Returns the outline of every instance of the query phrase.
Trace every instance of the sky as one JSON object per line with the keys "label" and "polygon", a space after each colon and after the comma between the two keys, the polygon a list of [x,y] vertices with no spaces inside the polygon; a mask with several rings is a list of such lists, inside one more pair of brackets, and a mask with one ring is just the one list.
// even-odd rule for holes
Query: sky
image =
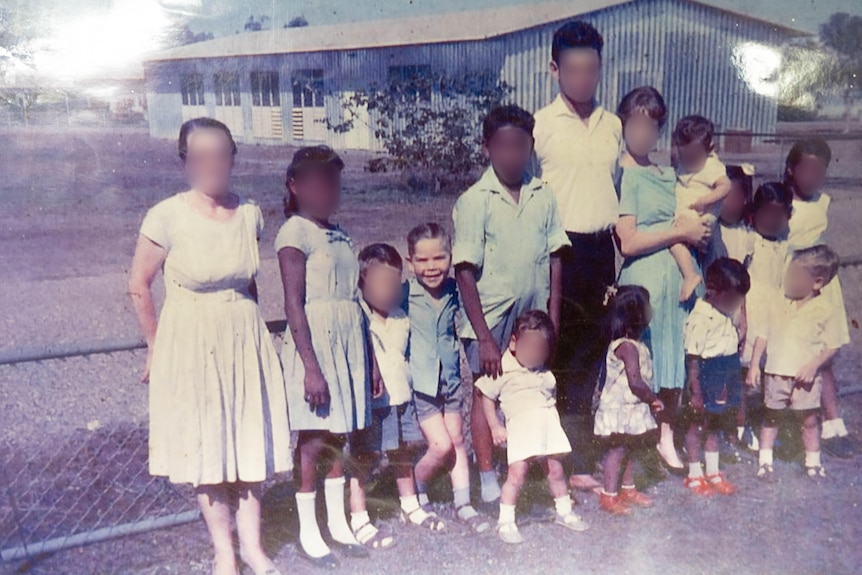
{"label": "sky", "polygon": [[[335,24],[342,22],[424,15],[469,9],[477,9],[516,5],[528,5],[542,0],[0,0],[0,17],[5,14],[15,26],[26,31],[34,39],[26,45],[27,62],[0,46],[0,83],[14,84],[30,74],[56,83],[71,82],[93,76],[110,77],[141,76],[141,62],[147,54],[164,46],[167,30],[186,22],[195,33],[208,32],[220,37],[241,30],[249,16],[270,18],[266,26],[281,27],[293,17],[304,16],[311,25]],[[819,27],[832,13],[841,11],[862,15],[862,0],[701,0],[706,3],[816,33]]]}

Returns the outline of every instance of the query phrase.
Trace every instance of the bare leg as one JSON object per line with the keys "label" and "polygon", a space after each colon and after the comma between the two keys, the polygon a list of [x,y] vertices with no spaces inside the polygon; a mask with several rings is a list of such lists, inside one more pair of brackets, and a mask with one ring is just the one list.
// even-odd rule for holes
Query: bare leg
{"label": "bare leg", "polygon": [[447,413],[444,414],[444,422],[453,446],[455,453],[455,464],[450,473],[452,482],[453,490],[468,488],[470,484],[469,473],[469,462],[464,441],[463,432],[463,420],[460,413]]}
{"label": "bare leg", "polygon": [[243,561],[256,573],[261,573],[274,567],[273,563],[264,551],[261,540],[261,521],[260,484],[237,483],[233,486],[237,499],[236,520],[240,546],[240,554]]}
{"label": "bare leg", "polygon": [[555,500],[561,497],[568,497],[568,489],[565,472],[562,463],[554,457],[549,457],[544,460],[542,465],[545,469],[550,491]]}
{"label": "bare leg", "polygon": [[213,566],[213,575],[236,575],[237,568],[231,531],[231,516],[230,491],[226,483],[215,485],[201,485],[196,490],[198,502],[214,547],[215,555]]}
{"label": "bare leg", "polygon": [[691,253],[687,246],[683,244],[674,244],[668,249],[676,262],[682,277],[682,285],[679,297],[680,301],[687,301],[693,296],[696,289],[702,282],[702,277],[696,270]]}
{"label": "bare leg", "polygon": [[824,421],[832,420],[840,417],[840,412],[838,404],[838,388],[836,379],[831,364],[824,367],[820,373],[822,380],[821,401],[821,405]]}
{"label": "bare leg", "polygon": [[802,440],[806,453],[814,453],[820,451],[820,437],[818,421],[818,415],[815,413],[806,413],[803,418],[802,423]]}
{"label": "bare leg", "polygon": [[516,505],[518,496],[523,486],[529,466],[526,461],[520,461],[509,464],[507,478],[502,488],[501,499],[501,504],[513,506]]}
{"label": "bare leg", "polygon": [[603,476],[603,489],[606,494],[611,494],[618,493],[620,485],[620,477],[623,461],[625,457],[625,447],[620,445],[612,448],[608,451],[604,461]]}
{"label": "bare leg", "polygon": [[420,427],[426,439],[428,447],[425,453],[416,465],[415,470],[415,478],[420,494],[424,492],[425,487],[429,484],[435,473],[444,468],[447,472],[452,471],[456,461],[456,457],[451,439],[445,424],[442,414],[435,414],[420,421]]}

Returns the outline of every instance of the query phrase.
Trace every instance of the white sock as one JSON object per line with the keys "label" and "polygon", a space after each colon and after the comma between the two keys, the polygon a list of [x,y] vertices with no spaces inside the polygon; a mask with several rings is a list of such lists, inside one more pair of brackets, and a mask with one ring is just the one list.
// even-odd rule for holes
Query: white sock
{"label": "white sock", "polygon": [[368,513],[366,509],[366,511],[356,512],[351,513],[350,527],[354,531],[363,526],[370,523],[370,518]]}
{"label": "white sock", "polygon": [[400,505],[402,510],[405,514],[409,514],[413,512],[420,507],[419,499],[417,495],[412,495],[410,496],[400,497]]}
{"label": "white sock", "polygon": [[316,492],[312,492],[308,493],[298,492],[296,496],[300,527],[300,542],[303,549],[310,556],[316,558],[322,557],[329,554],[330,550],[321,536],[317,520],[315,507],[316,497]]}
{"label": "white sock", "polygon": [[351,530],[346,518],[344,504],[344,492],[345,478],[342,476],[335,478],[327,478],[324,483],[327,514],[327,523],[330,533],[334,540],[344,544],[359,544]]}
{"label": "white sock", "polygon": [[759,466],[766,465],[773,466],[773,449],[765,449],[763,448],[759,450]]}
{"label": "white sock", "polygon": [[499,485],[499,480],[496,471],[480,471],[480,485],[481,497],[483,501],[488,502],[497,500],[501,495],[501,489]]}
{"label": "white sock", "polygon": [[418,501],[420,505],[420,506],[424,506],[428,504],[429,504],[429,499],[427,494],[428,493],[422,492],[418,494]]}
{"label": "white sock", "polygon": [[715,475],[719,473],[719,452],[705,451],[706,475],[708,476]]}
{"label": "white sock", "polygon": [[822,439],[829,439],[835,437],[841,437],[849,435],[842,417],[841,417],[823,421],[821,433]]}
{"label": "white sock", "polygon": [[699,461],[694,463],[689,463],[689,472],[688,477],[692,479],[702,477],[704,476],[702,467]]}
{"label": "white sock", "polygon": [[498,524],[515,523],[515,505],[507,505],[501,503],[500,506]]}
{"label": "white sock", "polygon": [[821,465],[821,455],[820,451],[810,452],[806,451],[805,456],[805,468],[820,467]]}
{"label": "white sock", "polygon": [[570,496],[566,495],[554,499],[556,512],[558,515],[563,516],[569,515],[572,511],[572,501]]}

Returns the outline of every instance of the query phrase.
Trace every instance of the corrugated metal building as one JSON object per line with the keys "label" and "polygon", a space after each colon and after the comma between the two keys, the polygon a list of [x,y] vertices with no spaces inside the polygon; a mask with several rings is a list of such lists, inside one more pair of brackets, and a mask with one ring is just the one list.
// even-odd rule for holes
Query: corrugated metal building
{"label": "corrugated metal building", "polygon": [[570,0],[402,19],[244,33],[156,53],[145,65],[150,131],[153,137],[174,138],[183,120],[206,114],[226,122],[240,141],[251,143],[289,143],[300,145],[323,142],[338,148],[378,149],[373,133],[373,118],[340,135],[326,128],[326,118],[337,124],[342,118],[341,99],[359,89],[395,77],[432,72],[455,76],[468,73],[492,75],[514,86],[513,101],[532,112],[549,103],[557,92],[548,68],[552,35],[563,22],[576,18],[592,22],[605,37],[604,70],[598,98],[611,110],[628,90],[645,83],[658,87],[665,96],[673,119],[696,112],[711,118],[721,130],[740,128],[761,132],[774,132],[778,102],[769,95],[770,73],[777,73],[762,61],[781,44],[806,33],[690,0]]}

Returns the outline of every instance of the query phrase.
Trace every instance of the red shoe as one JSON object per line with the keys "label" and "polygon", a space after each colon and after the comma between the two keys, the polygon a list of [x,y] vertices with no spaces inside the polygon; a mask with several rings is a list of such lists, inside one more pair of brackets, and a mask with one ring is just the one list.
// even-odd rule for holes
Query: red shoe
{"label": "red shoe", "polygon": [[693,478],[689,477],[684,480],[684,486],[693,494],[704,497],[710,497],[716,493],[712,486],[706,478],[701,476]]}
{"label": "red shoe", "polygon": [[706,478],[713,490],[720,495],[734,495],[737,491],[737,487],[726,479],[722,473],[716,473],[718,474],[708,475]]}
{"label": "red shoe", "polygon": [[622,488],[620,492],[619,498],[621,502],[628,506],[644,508],[649,508],[653,506],[653,500],[643,493],[638,491],[634,488]]}
{"label": "red shoe", "polygon": [[630,508],[622,502],[619,495],[610,495],[603,492],[599,494],[599,508],[602,510],[615,515],[626,516],[631,515],[632,512]]}

